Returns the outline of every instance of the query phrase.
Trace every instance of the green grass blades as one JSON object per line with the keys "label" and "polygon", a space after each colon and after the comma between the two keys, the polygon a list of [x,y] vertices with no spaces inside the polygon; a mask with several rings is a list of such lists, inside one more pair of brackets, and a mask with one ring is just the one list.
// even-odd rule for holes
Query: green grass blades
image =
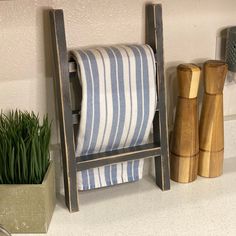
{"label": "green grass blades", "polygon": [[1,113],[0,116],[0,184],[41,184],[49,164],[49,147],[51,132],[51,124],[48,119],[48,115],[44,117],[41,124],[38,116],[33,113],[17,111],[12,111],[8,114]]}

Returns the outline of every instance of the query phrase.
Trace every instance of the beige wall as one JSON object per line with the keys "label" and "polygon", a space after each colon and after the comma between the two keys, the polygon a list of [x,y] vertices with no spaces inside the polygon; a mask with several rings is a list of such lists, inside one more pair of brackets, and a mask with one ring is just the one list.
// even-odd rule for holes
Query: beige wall
{"label": "beige wall", "polygon": [[[65,13],[67,40],[69,47],[83,46],[101,44],[144,42],[144,5],[151,1],[139,0],[44,0],[13,0],[9,1],[0,1],[0,108],[5,109],[16,108],[33,110],[42,114],[48,112],[55,121],[54,101],[50,51],[48,15],[47,9],[54,8],[63,8]],[[175,66],[181,62],[202,62],[209,58],[215,58],[216,37],[220,34],[220,30],[230,25],[235,25],[236,1],[232,0],[164,0],[159,2],[163,3],[164,21],[165,57],[168,84],[171,89],[175,83]],[[235,96],[236,92],[236,85],[227,86],[225,93],[225,115],[236,114]],[[174,103],[176,93],[169,89],[169,102]],[[54,142],[57,142],[57,133],[54,125]],[[171,108],[169,114],[173,113]]]}

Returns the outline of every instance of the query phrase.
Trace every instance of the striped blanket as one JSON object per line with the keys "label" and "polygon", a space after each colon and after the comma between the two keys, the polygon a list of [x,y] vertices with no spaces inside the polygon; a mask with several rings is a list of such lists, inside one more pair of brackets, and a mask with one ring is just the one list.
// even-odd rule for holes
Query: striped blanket
{"label": "striped blanket", "polygon": [[[108,151],[144,144],[148,140],[155,112],[156,102],[155,65],[153,50],[147,45],[121,45],[123,46],[102,47],[83,50],[79,49],[73,50],[72,54],[77,63],[78,69],[78,75],[82,88],[82,94],[81,117],[79,132],[76,145],[76,156]],[[77,178],[78,178],[79,190],[85,190],[113,185],[131,181],[137,181],[142,177],[143,167],[143,160],[135,160],[86,170],[78,173]]]}

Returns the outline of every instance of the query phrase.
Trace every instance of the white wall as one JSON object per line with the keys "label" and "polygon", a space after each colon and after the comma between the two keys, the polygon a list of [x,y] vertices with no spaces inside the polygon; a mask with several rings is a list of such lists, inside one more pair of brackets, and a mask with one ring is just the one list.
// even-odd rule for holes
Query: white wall
{"label": "white wall", "polygon": [[[49,29],[48,8],[64,8],[66,24],[67,42],[69,47],[105,44],[144,42],[144,11],[145,3],[157,1],[135,0],[30,0],[12,0],[10,1],[0,1],[0,108],[4,110],[15,108],[33,110],[42,114],[48,112],[52,119],[56,120],[55,115],[53,86],[51,62],[51,49],[49,39]],[[216,38],[225,27],[236,24],[235,16],[236,8],[236,0],[164,0],[160,1],[163,5],[165,54],[166,69],[169,91],[168,100],[169,104],[174,104],[176,92],[172,90],[175,84],[175,66],[181,62],[194,62],[201,63],[207,59],[215,57]],[[225,115],[236,114],[236,86],[234,84],[226,87],[225,92]],[[53,143],[58,143],[58,132],[54,125],[53,132],[54,136]],[[169,105],[170,123],[172,119],[173,105]]]}

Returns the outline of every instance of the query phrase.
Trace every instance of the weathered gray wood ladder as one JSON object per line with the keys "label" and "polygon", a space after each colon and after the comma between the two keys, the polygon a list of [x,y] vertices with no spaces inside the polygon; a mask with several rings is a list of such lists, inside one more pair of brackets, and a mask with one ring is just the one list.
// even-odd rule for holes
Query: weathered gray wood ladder
{"label": "weathered gray wood ladder", "polygon": [[[150,144],[134,147],[86,156],[86,162],[84,157],[75,157],[75,153],[74,136],[80,120],[80,114],[78,110],[72,110],[70,84],[75,76],[76,67],[73,61],[69,60],[66,43],[64,23],[63,10],[59,9],[50,10],[51,31],[54,59],[54,68],[55,86],[57,95],[59,116],[61,143],[63,163],[65,194],[65,200],[67,206],[71,212],[78,211],[79,207],[78,202],[78,188],[76,178],[77,171],[79,171],[108,164],[121,162],[131,160],[151,157],[155,156],[156,184],[163,190],[170,190],[169,164],[168,135],[167,126],[164,71],[163,48],[163,36],[162,9],[160,4],[155,5],[147,5],[146,10],[146,43],[152,47],[156,57],[157,75],[157,107],[153,123],[154,142]],[[81,92],[78,96],[81,101]]]}

